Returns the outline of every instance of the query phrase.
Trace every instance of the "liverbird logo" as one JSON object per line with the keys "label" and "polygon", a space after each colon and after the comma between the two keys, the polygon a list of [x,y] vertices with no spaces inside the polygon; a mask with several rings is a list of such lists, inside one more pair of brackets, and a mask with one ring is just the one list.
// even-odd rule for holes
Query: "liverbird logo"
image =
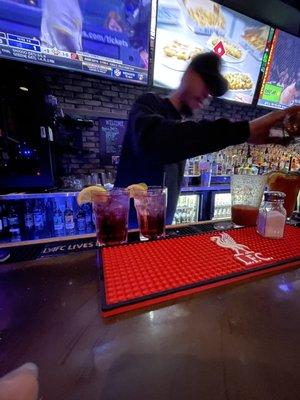
{"label": "liverbird logo", "polygon": [[223,248],[230,249],[235,252],[234,257],[235,259],[247,266],[251,266],[259,263],[273,260],[273,257],[263,257],[261,253],[257,252],[251,251],[249,247],[245,245],[237,243],[228,233],[220,233],[220,236],[214,236],[210,238],[214,243]]}

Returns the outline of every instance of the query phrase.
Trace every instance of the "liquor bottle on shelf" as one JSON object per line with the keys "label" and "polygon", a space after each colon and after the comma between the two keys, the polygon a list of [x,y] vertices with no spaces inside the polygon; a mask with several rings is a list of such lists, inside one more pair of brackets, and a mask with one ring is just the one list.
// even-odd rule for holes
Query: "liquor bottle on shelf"
{"label": "liquor bottle on shelf", "polygon": [[56,201],[54,201],[53,221],[53,228],[54,236],[64,236],[64,217],[63,213],[59,207],[58,206]]}
{"label": "liquor bottle on shelf", "polygon": [[218,166],[216,160],[216,158],[214,157],[212,162],[211,165],[211,172],[213,176],[217,175],[218,171]]}
{"label": "liquor bottle on shelf", "polygon": [[8,214],[8,219],[7,217],[8,223],[9,233],[11,241],[20,241],[21,239],[21,230],[20,225],[21,227],[19,215],[16,210],[16,206],[13,204],[9,207]]}
{"label": "liquor bottle on shelf", "polygon": [[72,205],[70,200],[67,200],[66,203],[64,214],[65,227],[66,233],[67,235],[71,235],[75,234],[75,229],[74,214]]}
{"label": "liquor bottle on shelf", "polygon": [[86,232],[89,233],[93,232],[95,228],[93,218],[93,214],[91,205],[87,203],[82,206],[85,213],[86,228]]}
{"label": "liquor bottle on shelf", "polygon": [[30,200],[27,200],[25,204],[24,222],[25,232],[25,237],[27,237],[29,239],[33,238],[34,230],[34,216],[32,206],[32,204]]}
{"label": "liquor bottle on shelf", "polygon": [[240,157],[236,159],[233,167],[233,174],[239,174],[240,172],[241,167],[242,163],[241,159]]}
{"label": "liquor bottle on shelf", "polygon": [[251,169],[251,173],[254,175],[258,175],[259,171],[259,167],[255,164],[253,164]]}
{"label": "liquor bottle on shelf", "polygon": [[46,233],[48,237],[52,237],[53,235],[54,228],[53,225],[53,214],[54,210],[53,205],[53,200],[52,198],[48,198],[46,202],[46,208],[45,212],[46,222],[46,228],[47,232]]}
{"label": "liquor bottle on shelf", "polygon": [[0,240],[4,240],[5,238],[4,226],[3,221],[3,217],[2,204],[0,204]]}
{"label": "liquor bottle on shelf", "polygon": [[222,158],[223,158],[221,154],[219,152],[217,159],[217,173],[218,175],[222,175],[223,167]]}
{"label": "liquor bottle on shelf", "polygon": [[37,199],[35,203],[35,206],[33,210],[34,226],[34,231],[35,229],[34,235],[36,239],[37,239],[43,236],[43,234],[45,227],[45,221],[46,219],[45,215],[45,211],[42,200]]}
{"label": "liquor bottle on shelf", "polygon": [[9,240],[9,231],[7,215],[7,209],[6,204],[2,203],[1,205],[0,203],[0,239],[1,241],[5,241]]}
{"label": "liquor bottle on shelf", "polygon": [[[291,162],[291,171],[295,171],[299,170],[300,172],[300,156],[297,161],[296,157],[294,157]],[[288,169],[287,170],[288,172]]]}
{"label": "liquor bottle on shelf", "polygon": [[267,173],[273,170],[290,171],[295,172],[300,170],[300,159],[299,144],[293,144],[286,147],[275,145],[263,145],[259,146],[244,144],[228,148],[214,154],[212,158],[217,160],[219,174],[228,173],[230,163],[234,169],[234,173],[248,174],[260,174]]}
{"label": "liquor bottle on shelf", "polygon": [[2,206],[0,203],[0,240],[3,240],[5,238],[4,231],[3,221],[2,212]]}
{"label": "liquor bottle on shelf", "polygon": [[82,234],[86,232],[86,215],[85,211],[83,207],[79,207],[76,216],[76,222],[77,232]]}
{"label": "liquor bottle on shelf", "polygon": [[225,165],[225,175],[231,175],[233,173],[234,169],[232,163],[228,162]]}
{"label": "liquor bottle on shelf", "polygon": [[9,230],[8,219],[7,205],[5,204],[3,204],[2,207],[2,221],[5,235],[8,237]]}

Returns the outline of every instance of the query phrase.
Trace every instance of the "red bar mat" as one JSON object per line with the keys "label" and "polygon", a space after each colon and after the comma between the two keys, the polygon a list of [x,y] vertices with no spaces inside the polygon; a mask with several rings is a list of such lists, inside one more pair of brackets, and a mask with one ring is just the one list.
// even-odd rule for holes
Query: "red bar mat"
{"label": "red bar mat", "polygon": [[256,233],[255,228],[245,228],[229,230],[225,232],[216,231],[202,234],[104,248],[101,252],[101,306],[104,316],[109,316],[201,291],[213,287],[251,278],[251,277],[284,269],[294,266],[300,266],[300,229],[292,226],[286,226],[284,239],[266,239]]}

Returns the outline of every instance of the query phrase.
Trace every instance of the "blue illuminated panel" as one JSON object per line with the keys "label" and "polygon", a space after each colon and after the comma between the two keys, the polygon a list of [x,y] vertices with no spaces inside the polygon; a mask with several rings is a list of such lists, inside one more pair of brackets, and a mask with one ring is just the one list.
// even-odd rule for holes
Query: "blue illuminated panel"
{"label": "blue illuminated panel", "polygon": [[3,227],[0,242],[17,242],[27,240],[36,240],[45,238],[60,237],[90,234],[95,232],[95,228],[92,211],[91,204],[85,204],[79,207],[76,200],[76,192],[71,193],[23,194],[16,194],[0,196],[0,216]]}
{"label": "blue illuminated panel", "polygon": [[8,38],[7,42],[9,46],[23,49],[32,51],[41,52],[40,42],[37,40],[24,37],[21,36],[8,34],[7,37]]}

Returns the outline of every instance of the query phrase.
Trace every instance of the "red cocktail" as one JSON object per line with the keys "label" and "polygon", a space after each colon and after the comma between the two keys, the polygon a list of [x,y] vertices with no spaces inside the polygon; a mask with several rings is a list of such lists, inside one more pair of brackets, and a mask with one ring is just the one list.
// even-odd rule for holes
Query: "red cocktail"
{"label": "red cocktail", "polygon": [[273,172],[269,177],[268,183],[271,190],[274,191],[279,191],[285,193],[286,195],[284,202],[284,207],[287,213],[287,217],[290,218],[292,215],[295,209],[298,193],[300,189],[300,173],[293,173]]}
{"label": "red cocktail", "polygon": [[255,226],[257,221],[258,213],[266,183],[268,177],[259,175],[233,175],[231,178],[231,191],[232,213],[232,222],[237,225],[246,226]]}
{"label": "red cocktail", "polygon": [[127,189],[114,189],[109,192],[98,193],[92,194],[93,209],[95,220],[97,239],[97,245],[99,246],[121,244],[127,242],[128,228],[129,195]]}
{"label": "red cocktail", "polygon": [[147,215],[140,215],[139,217],[139,221],[140,231],[142,235],[143,236],[149,239],[155,239],[164,235],[165,225],[165,216],[164,212],[160,213],[155,216]]}
{"label": "red cocktail", "polygon": [[246,205],[233,205],[231,211],[232,209],[232,220],[235,224],[243,226],[255,226],[256,224],[257,219],[259,211],[259,208],[257,207]]}
{"label": "red cocktail", "polygon": [[167,192],[167,188],[157,187],[149,187],[147,191],[138,195],[134,196],[134,202],[137,213],[138,220],[140,232],[140,239],[143,240],[152,239],[156,239],[165,236],[165,222],[166,212]]}

